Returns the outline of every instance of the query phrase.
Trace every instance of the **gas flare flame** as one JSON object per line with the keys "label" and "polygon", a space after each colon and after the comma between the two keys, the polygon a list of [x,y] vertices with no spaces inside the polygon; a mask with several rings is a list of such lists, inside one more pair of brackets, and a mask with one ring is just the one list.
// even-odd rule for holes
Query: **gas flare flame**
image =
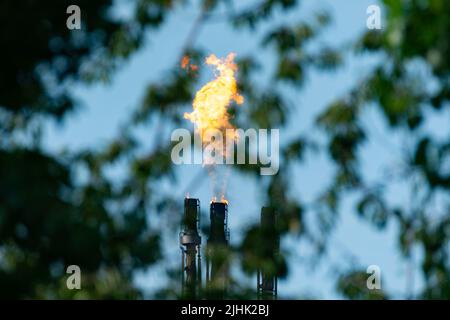
{"label": "gas flare flame", "polygon": [[181,68],[187,70],[196,71],[198,70],[198,66],[197,65],[190,62],[190,60],[189,56],[186,56],[186,55],[182,57],[180,64],[181,64]]}
{"label": "gas flare flame", "polygon": [[[219,58],[212,54],[205,59],[206,64],[215,68],[215,78],[203,86],[196,94],[192,105],[194,110],[190,113],[185,113],[184,118],[190,120],[195,126],[195,131],[200,137],[203,146],[206,144],[213,145],[214,149],[218,151],[220,156],[226,157],[231,146],[222,144],[222,141],[211,141],[207,134],[209,130],[213,132],[220,131],[227,141],[237,142],[239,137],[237,131],[227,129],[236,129],[230,122],[230,116],[228,112],[228,108],[233,101],[239,105],[244,102],[244,98],[238,93],[236,77],[235,76],[238,69],[234,61],[235,53],[229,53],[226,58]],[[208,172],[211,178],[213,186],[213,193],[218,193],[217,187],[218,183],[214,167],[215,162],[207,158]],[[221,198],[220,202],[229,203],[224,197],[227,176],[226,174],[220,184],[222,185]],[[189,59],[187,58],[182,60],[182,67],[186,69],[189,64]]]}
{"label": "gas flare flame", "polygon": [[181,61],[181,65],[182,69],[186,69],[189,64],[190,59],[189,58],[188,56],[183,56]]}
{"label": "gas flare flame", "polygon": [[222,195],[219,201],[218,201],[216,196],[213,196],[210,202],[211,203],[223,203],[228,205],[229,203],[227,199],[225,199],[224,195]]}
{"label": "gas flare flame", "polygon": [[[211,141],[205,141],[205,133],[210,129],[219,130],[224,132],[228,129],[235,129],[229,122],[230,117],[227,108],[233,100],[238,104],[242,104],[244,100],[237,90],[237,85],[235,75],[238,66],[234,63],[235,54],[231,53],[224,59],[219,59],[213,53],[206,58],[206,64],[214,66],[218,73],[215,79],[209,82],[200,89],[196,94],[193,103],[193,112],[184,114],[184,118],[189,120],[195,124],[197,133],[199,134],[203,143]],[[231,138],[236,139],[238,138],[235,133]]]}
{"label": "gas flare flame", "polygon": [[229,200],[225,199],[224,195],[222,195],[220,201],[222,203],[224,203],[228,205],[228,201]]}

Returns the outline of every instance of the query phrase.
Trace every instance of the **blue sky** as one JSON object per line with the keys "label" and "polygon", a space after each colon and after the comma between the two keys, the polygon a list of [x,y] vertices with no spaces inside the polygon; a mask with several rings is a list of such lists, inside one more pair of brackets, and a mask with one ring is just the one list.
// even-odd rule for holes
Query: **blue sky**
{"label": "blue sky", "polygon": [[[161,29],[149,34],[147,45],[130,59],[114,76],[110,84],[97,84],[92,86],[76,85],[74,91],[84,107],[67,119],[62,127],[52,122],[45,128],[45,147],[52,152],[58,152],[64,148],[75,149],[90,146],[103,146],[115,136],[143,96],[146,85],[164,77],[165,73],[177,62],[188,32],[197,14],[196,8],[188,6],[173,13]],[[329,255],[319,265],[309,266],[305,260],[310,250],[308,245],[291,236],[283,240],[282,246],[293,251],[289,261],[290,273],[289,278],[279,282],[279,291],[281,296],[291,297],[340,298],[334,291],[336,270],[358,265],[364,268],[373,264],[380,266],[382,274],[382,286],[397,297],[403,297],[408,287],[408,264],[400,258],[396,245],[396,225],[389,223],[385,232],[381,233],[357,217],[350,199],[343,204],[337,226],[330,239]],[[218,56],[226,56],[230,51],[242,56],[257,51],[261,62],[269,68],[274,65],[274,54],[269,50],[261,50],[257,41],[266,29],[272,26],[311,18],[313,13],[324,9],[330,12],[333,18],[333,23],[320,38],[319,43],[343,45],[363,32],[366,27],[366,8],[377,1],[361,0],[330,0],[326,1],[304,0],[298,9],[286,16],[279,15],[255,34],[248,30],[233,31],[222,19],[208,23],[197,36],[197,44]],[[367,73],[379,57],[349,56],[345,66],[335,72],[327,73],[312,72],[308,75],[305,87],[300,90],[288,89],[286,94],[295,107],[289,126],[280,131],[280,140],[311,130],[315,116],[322,111],[326,104],[345,93],[355,82]],[[369,140],[361,154],[364,174],[369,179],[383,175],[387,166],[400,161],[400,148],[404,138],[391,132],[374,109],[363,116],[373,139]],[[244,228],[259,217],[260,207],[264,204],[253,179],[232,173],[229,179],[227,196],[230,201],[229,216],[232,242],[238,241]],[[308,156],[306,162],[294,169],[292,194],[307,202],[312,200],[327,184],[334,173],[326,154],[317,156]],[[164,279],[156,275],[166,266],[151,267],[148,272],[139,274],[136,280],[137,284],[150,291],[164,284]],[[175,188],[181,200],[191,179],[203,168],[199,167],[181,166],[178,172],[187,179],[175,186],[167,184],[166,188]],[[168,264],[175,266],[179,261],[178,234],[167,235],[164,246]],[[189,190],[191,196],[200,198],[204,210],[211,197],[210,185],[207,178],[197,182],[195,190]],[[400,185],[394,185],[392,192],[393,199],[402,203],[408,200],[406,190]],[[153,142],[152,128],[140,129],[139,136],[145,145]],[[118,15],[128,15],[127,1],[118,3],[117,11]],[[413,289],[417,293],[422,284],[420,275],[415,271]],[[161,138],[170,140],[170,131]],[[154,222],[164,224],[164,217]],[[312,222],[317,217],[307,216]],[[268,83],[268,79],[262,78],[262,82]],[[415,260],[421,254],[417,250]],[[190,129],[190,123],[186,122],[186,127]]]}

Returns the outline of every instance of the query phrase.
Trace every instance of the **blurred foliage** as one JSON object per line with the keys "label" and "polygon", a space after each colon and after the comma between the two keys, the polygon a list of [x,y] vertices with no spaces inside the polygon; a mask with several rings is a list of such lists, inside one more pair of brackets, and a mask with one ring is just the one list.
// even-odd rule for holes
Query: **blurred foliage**
{"label": "blurred foliage", "polygon": [[[46,121],[62,120],[79,106],[71,91],[72,84],[109,81],[119,67],[146,43],[146,34],[163,25],[172,11],[187,4],[188,0],[138,0],[131,2],[132,14],[125,18],[115,18],[113,0],[14,1],[7,0],[0,3],[1,30],[0,125],[0,297],[27,298],[139,298],[144,294],[133,282],[133,275],[163,260],[161,239],[164,232],[157,219],[164,214],[173,223],[169,231],[174,234],[180,211],[178,200],[160,187],[167,178],[176,183],[180,177],[170,161],[170,143],[158,139],[164,130],[178,126],[182,120],[182,109],[190,104],[199,79],[195,71],[181,71],[178,60],[161,81],[149,84],[141,103],[130,116],[130,120],[106,148],[48,154],[41,145],[41,128]],[[255,177],[268,205],[277,208],[279,216],[278,230],[282,238],[289,234],[311,243],[317,257],[326,256],[329,237],[335,226],[344,198],[356,196],[355,213],[382,231],[393,220],[398,227],[399,250],[407,260],[414,248],[422,249],[421,267],[426,287],[417,298],[450,298],[450,268],[448,254],[450,231],[448,204],[450,139],[436,139],[424,129],[432,111],[444,116],[450,95],[449,58],[450,2],[443,0],[382,0],[384,20],[382,29],[363,33],[350,48],[331,48],[317,39],[328,29],[332,16],[322,13],[296,23],[286,22],[265,28],[276,15],[285,14],[301,6],[297,0],[259,0],[237,9],[230,0],[206,0],[201,2],[199,18],[194,22],[194,32],[210,21],[216,7],[228,8],[226,18],[232,28],[265,31],[258,43],[275,56],[275,66],[261,66],[257,54],[239,58],[239,88],[246,100],[247,110],[233,108],[234,122],[242,128],[283,128],[289,124],[296,107],[286,97],[286,90],[300,91],[311,71],[330,72],[343,64],[348,54],[374,55],[380,59],[346,95],[336,99],[317,116],[316,126],[327,137],[325,146],[315,135],[298,131],[289,141],[283,141],[279,175],[261,178],[258,165],[235,166],[236,170]],[[402,173],[394,179],[366,180],[360,164],[361,152],[372,137],[362,119],[367,109],[376,107],[392,131],[409,135],[413,150],[402,150]],[[332,181],[312,203],[304,203],[292,187],[292,169],[324,149],[335,169]],[[275,258],[260,248],[262,232],[256,223],[249,227],[240,245],[232,249],[245,272],[252,274],[261,268],[285,277],[289,273],[288,254],[281,250]],[[343,297],[353,299],[388,298],[383,292],[367,292],[365,272],[354,270],[339,275],[336,289]],[[82,267],[83,291],[69,291],[65,285],[65,268],[72,263]],[[387,198],[394,180],[401,180],[410,188],[413,200],[393,205]],[[66,7],[77,3],[82,9],[82,30],[69,31],[66,27]],[[158,298],[178,297],[178,271],[168,270],[169,285],[153,295]],[[142,147],[134,131],[139,125],[154,128],[155,140],[151,149]],[[179,56],[188,54],[198,66],[204,58],[203,49],[195,45],[193,32]],[[252,289],[231,278],[229,297],[252,297]],[[126,168],[127,178],[119,183],[106,173],[119,164]],[[443,193],[445,213],[438,215],[430,204]],[[257,80],[264,67],[272,72],[269,85]],[[427,77],[418,76],[414,68],[423,65],[428,71]],[[304,219],[308,214],[318,219]],[[427,85],[437,83],[433,90]]]}
{"label": "blurred foliage", "polygon": [[379,300],[388,298],[384,292],[380,289],[376,289],[368,290],[366,282],[367,282],[368,274],[365,272],[355,271],[351,271],[343,274],[338,281],[337,286],[337,291],[347,298],[354,300]]}
{"label": "blurred foliage", "polygon": [[[417,298],[450,298],[449,282],[450,268],[448,256],[448,190],[450,186],[448,176],[448,138],[443,141],[426,130],[433,109],[440,113],[449,106],[449,44],[450,19],[443,13],[450,9],[450,4],[446,1],[433,0],[427,1],[398,1],[382,0],[387,17],[382,30],[368,31],[356,42],[356,52],[378,54],[382,60],[344,99],[332,104],[319,118],[319,123],[330,135],[328,150],[338,166],[335,180],[330,188],[336,191],[338,201],[343,198],[346,191],[361,194],[356,206],[358,214],[376,227],[384,229],[390,219],[399,226],[398,235],[399,248],[406,259],[410,259],[412,250],[417,247],[423,252],[421,269],[426,288]],[[364,111],[372,106],[378,108],[393,131],[405,133],[412,143],[412,150],[401,150],[403,166],[398,174],[386,180],[382,178],[369,182],[364,180],[359,169],[360,153],[364,141],[371,138],[361,123]],[[393,183],[404,182],[413,200],[392,203],[387,200]],[[353,288],[351,282],[357,282],[357,275],[353,275],[339,285],[341,293],[351,298],[363,294]],[[436,211],[435,200],[439,202],[444,211]],[[436,82],[436,88],[431,88],[430,82]],[[425,77],[421,72],[421,68],[427,70]],[[437,200],[442,191],[443,198]]]}

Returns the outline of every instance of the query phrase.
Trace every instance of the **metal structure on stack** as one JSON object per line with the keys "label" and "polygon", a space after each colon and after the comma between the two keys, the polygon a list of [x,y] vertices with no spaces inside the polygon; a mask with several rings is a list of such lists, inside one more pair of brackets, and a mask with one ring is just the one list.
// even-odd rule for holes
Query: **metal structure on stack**
{"label": "metal structure on stack", "polygon": [[229,267],[228,262],[228,245],[229,241],[228,218],[228,206],[226,202],[218,202],[212,201],[210,205],[210,231],[207,244],[206,257],[206,287],[209,297],[214,298],[225,298],[227,292]]}
{"label": "metal structure on stack", "polygon": [[189,298],[198,298],[202,286],[201,267],[201,254],[200,250],[201,242],[201,238],[199,234],[199,229],[200,203],[198,199],[192,198],[185,198],[184,203],[184,214],[182,222],[182,228],[179,237],[182,261],[182,296]]}
{"label": "metal structure on stack", "polygon": [[277,215],[274,209],[269,207],[262,207],[261,212],[261,243],[263,255],[266,264],[271,264],[273,268],[260,269],[257,273],[257,293],[258,299],[262,299],[266,300],[273,299],[277,299],[277,284],[278,280],[276,268],[276,260],[279,253],[280,239],[279,233],[277,229]]}

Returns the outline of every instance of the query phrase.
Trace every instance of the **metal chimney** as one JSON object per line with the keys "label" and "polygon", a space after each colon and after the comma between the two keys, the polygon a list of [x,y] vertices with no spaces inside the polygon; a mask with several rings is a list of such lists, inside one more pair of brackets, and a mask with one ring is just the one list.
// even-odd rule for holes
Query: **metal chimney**
{"label": "metal chimney", "polygon": [[208,244],[228,244],[229,239],[228,220],[228,207],[227,203],[223,202],[211,202],[210,207],[210,220],[211,224],[210,227],[210,232],[208,240]]}
{"label": "metal chimney", "polygon": [[263,299],[267,300],[272,299],[277,299],[277,282],[278,282],[275,258],[276,259],[279,252],[279,246],[280,240],[279,233],[277,229],[277,215],[273,208],[267,207],[262,207],[261,212],[261,234],[261,246],[263,254],[263,258],[267,261],[273,261],[274,268],[269,268],[269,270],[259,269],[257,273],[257,293],[258,299]]}
{"label": "metal chimney", "polygon": [[181,230],[179,237],[181,251],[182,265],[182,296],[189,298],[195,298],[198,296],[201,289],[202,282],[201,273],[201,254],[200,252],[201,238],[198,231],[199,225],[200,203],[198,199],[192,198],[185,198],[184,203],[184,213]]}
{"label": "metal chimney", "polygon": [[210,205],[210,231],[207,244],[206,257],[206,280],[208,295],[212,298],[225,299],[228,281],[228,244],[229,240],[228,217],[228,206],[226,202],[216,202],[212,201]]}

